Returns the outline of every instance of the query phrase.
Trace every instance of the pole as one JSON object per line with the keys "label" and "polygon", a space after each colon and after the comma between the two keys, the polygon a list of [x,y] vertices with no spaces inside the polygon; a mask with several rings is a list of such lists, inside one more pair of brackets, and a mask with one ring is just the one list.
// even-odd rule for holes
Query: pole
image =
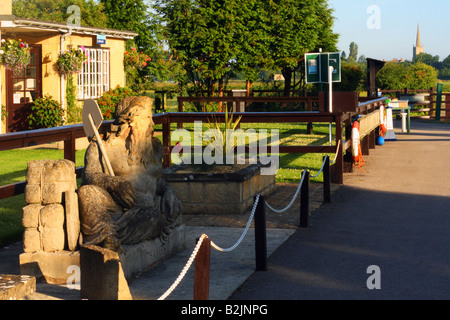
{"label": "pole", "polygon": [[309,205],[309,192],[310,176],[310,172],[306,170],[304,180],[301,188],[300,219],[300,228],[306,228],[308,227]]}
{"label": "pole", "polygon": [[255,220],[254,224],[255,232],[255,255],[256,271],[267,271],[267,251],[266,228],[265,198],[261,194],[256,208],[255,215]]}
{"label": "pole", "polygon": [[443,85],[442,83],[438,83],[437,86],[436,105],[435,120],[440,121],[441,115],[442,96],[442,91]]}
{"label": "pole", "polygon": [[324,161],[325,161],[323,173],[323,187],[324,187],[323,191],[324,199],[324,203],[330,203],[331,201],[331,185],[330,166],[330,160],[329,156],[324,156]]}
{"label": "pole", "polygon": [[[333,81],[332,77],[334,69],[331,65],[329,68],[329,110],[330,113],[334,112],[333,111],[333,92],[332,85]],[[332,123],[329,123],[329,144],[331,147],[332,143]]]}
{"label": "pole", "polygon": [[207,238],[204,238],[196,257],[195,261],[194,272],[194,289],[193,300],[209,300],[209,290],[210,268],[210,263],[211,239]]}

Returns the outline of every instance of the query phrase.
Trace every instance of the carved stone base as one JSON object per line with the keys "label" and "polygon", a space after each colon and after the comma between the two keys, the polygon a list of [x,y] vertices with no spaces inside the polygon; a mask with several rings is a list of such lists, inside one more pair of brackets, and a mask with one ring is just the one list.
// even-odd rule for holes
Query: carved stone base
{"label": "carved stone base", "polygon": [[173,229],[169,235],[166,243],[164,244],[158,239],[147,241],[140,244],[129,246],[123,246],[124,251],[120,256],[121,261],[125,276],[127,279],[131,279],[157,263],[168,258],[178,252],[185,248],[185,244],[186,232],[184,223]]}

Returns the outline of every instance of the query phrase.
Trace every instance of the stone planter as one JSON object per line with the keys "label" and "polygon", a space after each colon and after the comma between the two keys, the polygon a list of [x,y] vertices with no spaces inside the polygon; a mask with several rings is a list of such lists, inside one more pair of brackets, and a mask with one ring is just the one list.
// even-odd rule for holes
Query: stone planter
{"label": "stone planter", "polygon": [[274,191],[276,183],[276,179],[275,175],[261,175],[260,171],[262,166],[261,164],[255,164],[253,165],[231,165],[217,166],[216,170],[208,172],[201,172],[187,165],[173,166],[164,170],[163,177],[175,190],[183,205],[183,214],[208,215],[225,215],[242,214],[252,207],[254,202],[254,196],[258,194],[267,195]]}

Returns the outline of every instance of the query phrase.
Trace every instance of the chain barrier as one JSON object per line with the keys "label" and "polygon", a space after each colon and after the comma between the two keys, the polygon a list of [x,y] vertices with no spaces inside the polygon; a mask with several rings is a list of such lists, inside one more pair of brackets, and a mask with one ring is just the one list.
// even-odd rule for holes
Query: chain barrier
{"label": "chain barrier", "polygon": [[[324,168],[326,162],[326,158],[324,160],[321,168],[317,174],[313,176],[311,176],[311,178],[315,178],[319,176],[322,172]],[[328,157],[327,154],[325,157]]]}
{"label": "chain barrier", "polygon": [[336,153],[334,158],[331,162],[331,164],[334,164],[336,161],[338,156],[339,150],[341,144],[341,140],[339,140],[338,143],[336,150]]}
{"label": "chain barrier", "polygon": [[[182,280],[192,264],[199,250],[204,239],[208,237],[204,233],[200,238],[195,247],[188,261],[177,278],[172,285],[158,300],[163,300],[168,297],[179,284]],[[255,199],[255,203],[254,203],[252,211],[246,226],[241,236],[238,240],[232,247],[225,249],[221,248],[211,241],[211,246],[216,250],[220,252],[230,252],[237,248],[240,244],[244,238],[247,233],[252,221],[259,201],[260,195],[258,194]]]}
{"label": "chain barrier", "polygon": [[203,234],[202,235],[198,241],[195,248],[183,269],[178,277],[174,282],[172,285],[158,300],[163,300],[167,298],[179,284],[182,280],[186,274],[193,262],[201,246],[204,239],[207,238],[207,235]]}
{"label": "chain barrier", "polygon": [[293,198],[289,204],[283,209],[280,210],[276,209],[269,205],[269,204],[266,200],[265,204],[268,208],[276,213],[283,213],[289,209],[292,205],[296,199],[301,189],[306,173],[306,171],[303,171],[302,178],[296,191]]}
{"label": "chain barrier", "polygon": [[224,249],[218,246],[212,241],[211,242],[211,246],[216,250],[220,252],[230,252],[237,248],[240,244],[244,238],[251,224],[259,201],[260,196],[259,193],[256,197],[251,214],[247,223],[246,227],[238,241],[231,247],[226,249]]}

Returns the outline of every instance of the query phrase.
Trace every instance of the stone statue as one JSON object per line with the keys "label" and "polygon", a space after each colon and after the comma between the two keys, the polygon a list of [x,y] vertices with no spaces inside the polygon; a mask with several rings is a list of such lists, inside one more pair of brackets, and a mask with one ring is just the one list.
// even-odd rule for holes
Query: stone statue
{"label": "stone statue", "polygon": [[114,175],[109,175],[105,161],[95,138],[91,142],[86,152],[85,159],[85,168],[82,179],[82,187],[78,190],[80,206],[81,229],[85,244],[92,244],[102,246],[111,250],[120,252],[122,245],[130,245],[139,243],[143,241],[159,238],[164,243],[171,229],[181,224],[181,204],[174,191],[164,180],[160,179],[162,172],[163,145],[158,139],[153,137],[152,100],[148,97],[126,97],[118,105],[116,109],[116,119],[103,139],[104,146],[111,164]]}

